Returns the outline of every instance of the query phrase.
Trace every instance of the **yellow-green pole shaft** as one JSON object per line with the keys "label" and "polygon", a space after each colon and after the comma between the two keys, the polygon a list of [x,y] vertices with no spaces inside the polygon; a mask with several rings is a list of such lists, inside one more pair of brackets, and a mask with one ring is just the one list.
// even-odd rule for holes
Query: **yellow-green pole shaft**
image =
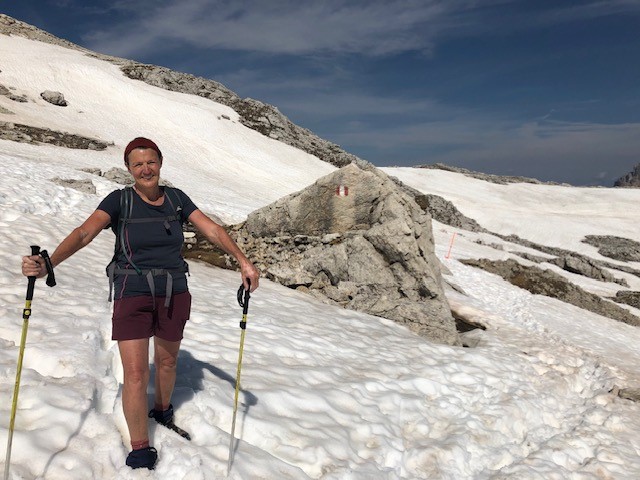
{"label": "yellow-green pole shaft", "polygon": [[[29,276],[25,303],[25,307],[23,311],[23,322],[17,369],[13,396],[9,429],[5,462],[4,480],[8,480],[14,428],[22,368],[28,328],[29,318],[31,314],[31,305],[34,293],[36,278],[35,276]],[[40,255],[40,247],[32,244],[31,249],[31,256]]]}
{"label": "yellow-green pole shaft", "polygon": [[[238,362],[236,376],[235,389],[234,404],[232,425],[228,460],[228,468],[227,475],[230,471],[232,462],[232,456],[234,440],[234,436],[236,421],[238,402],[239,392],[240,388],[241,370],[244,342],[246,330],[243,328],[241,331],[241,336]],[[246,313],[241,320],[246,326]]]}
{"label": "yellow-green pole shaft", "polygon": [[26,300],[23,318],[23,322],[20,346],[17,367],[16,378],[14,388],[8,437],[7,448],[5,463],[4,480],[8,480],[9,476],[10,462],[11,455],[13,434],[14,430],[20,384],[23,361],[27,335],[29,320],[31,305],[31,300]]}

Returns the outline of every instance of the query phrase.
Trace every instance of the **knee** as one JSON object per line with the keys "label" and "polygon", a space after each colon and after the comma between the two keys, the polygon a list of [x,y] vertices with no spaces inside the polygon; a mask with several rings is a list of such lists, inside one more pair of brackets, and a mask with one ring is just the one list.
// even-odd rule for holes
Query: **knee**
{"label": "knee", "polygon": [[148,364],[146,367],[125,367],[124,372],[124,383],[133,387],[136,386],[143,386],[145,389],[148,384],[150,376]]}
{"label": "knee", "polygon": [[165,371],[175,371],[177,366],[177,357],[171,356],[163,356],[155,359],[156,368]]}

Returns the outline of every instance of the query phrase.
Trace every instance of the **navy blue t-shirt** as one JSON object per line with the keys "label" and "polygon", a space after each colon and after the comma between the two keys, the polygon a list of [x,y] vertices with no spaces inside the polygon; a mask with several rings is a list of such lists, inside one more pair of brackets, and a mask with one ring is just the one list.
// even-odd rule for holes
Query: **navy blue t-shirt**
{"label": "navy blue t-shirt", "polygon": [[[181,269],[185,264],[181,251],[184,239],[182,229],[182,225],[197,208],[193,202],[185,193],[178,189],[165,193],[163,205],[157,206],[148,204],[132,189],[133,206],[130,218],[134,219],[145,218],[161,218],[176,215],[179,219],[168,223],[168,230],[163,221],[156,221],[126,224],[124,234],[127,252],[131,254],[131,260],[140,269],[160,268],[165,269]],[[147,295],[151,293],[146,277],[142,275],[116,275],[114,279],[114,299],[143,295]],[[115,190],[103,199],[97,208],[109,214],[111,218],[111,228],[117,236],[120,215],[122,190]],[[186,273],[172,272],[173,282],[173,293],[181,293],[187,291]],[[155,296],[165,296],[166,275],[154,276]],[[116,260],[116,268],[131,268],[130,262],[121,250]]]}

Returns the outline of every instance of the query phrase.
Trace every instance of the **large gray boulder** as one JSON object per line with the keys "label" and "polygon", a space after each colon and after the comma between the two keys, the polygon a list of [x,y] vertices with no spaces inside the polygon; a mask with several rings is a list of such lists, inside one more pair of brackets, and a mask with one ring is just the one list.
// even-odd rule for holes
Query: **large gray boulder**
{"label": "large gray boulder", "polygon": [[443,291],[439,262],[435,256],[430,217],[419,207],[412,197],[403,191],[387,175],[375,168],[362,169],[353,163],[320,179],[311,186],[252,213],[243,224],[233,227],[231,233],[243,249],[267,277],[290,287],[303,289],[328,302],[394,320],[409,327],[413,331],[436,342],[459,345],[455,323]]}

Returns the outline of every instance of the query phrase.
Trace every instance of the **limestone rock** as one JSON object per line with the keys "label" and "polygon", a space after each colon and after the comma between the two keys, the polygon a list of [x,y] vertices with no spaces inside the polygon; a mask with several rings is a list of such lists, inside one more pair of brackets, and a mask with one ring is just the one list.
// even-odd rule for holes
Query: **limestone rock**
{"label": "limestone rock", "polygon": [[47,90],[46,90],[40,94],[41,98],[50,103],[57,106],[67,106],[68,104],[64,97],[63,93]]}
{"label": "limestone rock", "polygon": [[96,188],[94,184],[89,180],[67,179],[56,177],[52,179],[53,184],[54,183],[61,186],[75,189],[80,191],[84,193],[96,194]]}
{"label": "limestone rock", "polygon": [[556,265],[569,272],[578,274],[601,281],[608,282],[617,283],[628,286],[627,282],[623,279],[618,279],[613,275],[599,266],[592,260],[587,257],[579,255],[565,255],[551,260],[547,260],[547,262]]}
{"label": "limestone rock", "polygon": [[640,262],[640,243],[636,241],[627,238],[607,235],[587,235],[582,241],[590,245],[597,247],[600,254],[619,261],[629,261]]}
{"label": "limestone rock", "polygon": [[430,217],[384,173],[374,168],[361,169],[354,163],[320,179],[306,189],[281,199],[249,215],[245,223],[233,228],[231,233],[243,249],[267,277],[293,288],[302,287],[329,302],[390,319],[406,325],[413,331],[437,342],[449,344],[459,344],[454,320],[444,294],[439,262],[435,256]]}
{"label": "limestone rock", "polygon": [[560,275],[550,270],[543,270],[537,267],[523,265],[512,259],[501,261],[493,261],[486,259],[461,261],[465,264],[480,268],[500,276],[514,285],[527,290],[534,294],[545,295],[610,318],[635,326],[640,326],[640,318],[612,302],[606,300],[597,295],[593,294],[570,282]]}
{"label": "limestone rock", "polygon": [[73,134],[23,124],[0,121],[0,139],[33,144],[49,144],[74,149],[105,150],[109,145],[113,145],[113,142],[108,143],[100,140]]}

